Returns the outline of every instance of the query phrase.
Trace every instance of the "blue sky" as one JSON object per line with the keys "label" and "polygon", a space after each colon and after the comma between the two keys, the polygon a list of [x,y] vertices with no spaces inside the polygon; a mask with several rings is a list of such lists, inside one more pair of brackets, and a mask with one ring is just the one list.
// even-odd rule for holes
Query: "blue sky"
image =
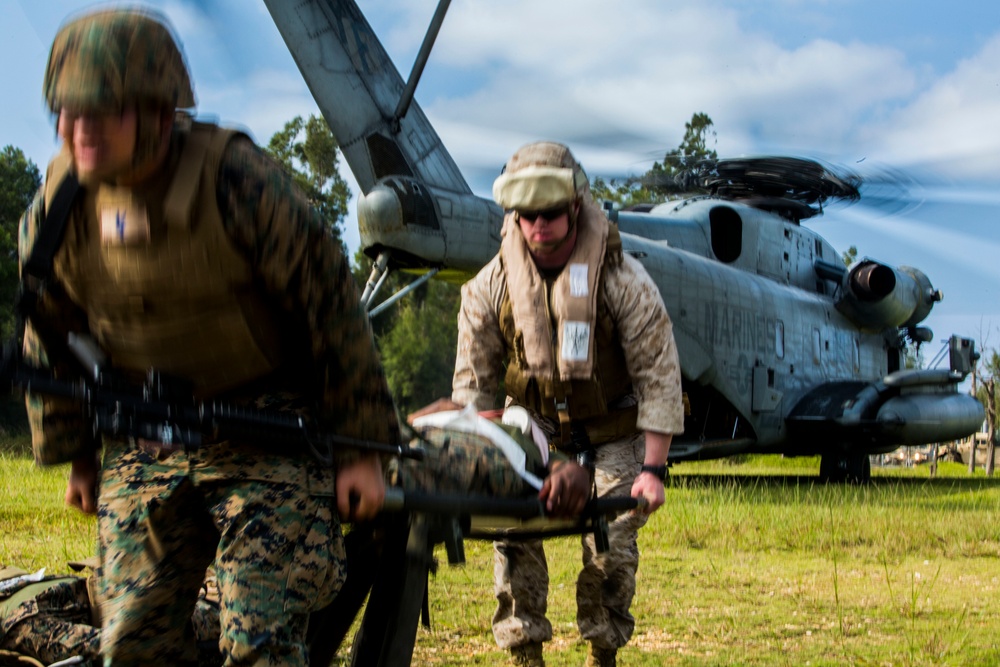
{"label": "blue sky", "polygon": [[[990,0],[944,2],[923,0],[624,0],[615,4],[604,0],[453,0],[416,97],[475,191],[486,196],[502,162],[522,143],[543,137],[569,143],[592,177],[640,174],[682,139],[684,122],[699,110],[714,119],[719,156],[777,154],[816,157],[869,174],[893,172],[909,180],[898,206],[834,205],[813,225],[840,250],[856,244],[862,256],[922,269],[946,296],[926,321],[940,340],[953,331],[1000,346],[1000,3]],[[262,143],[294,116],[318,112],[262,2],[254,0],[156,0],[147,4],[166,12],[180,36],[192,70],[200,114],[243,127]],[[76,0],[0,0],[0,62],[4,63],[0,104],[0,146],[14,144],[42,167],[56,147],[53,126],[41,99],[41,81],[51,38],[67,15],[94,5]],[[370,0],[359,3],[404,76],[408,74],[437,0]],[[357,244],[353,215],[347,222],[349,244]]]}

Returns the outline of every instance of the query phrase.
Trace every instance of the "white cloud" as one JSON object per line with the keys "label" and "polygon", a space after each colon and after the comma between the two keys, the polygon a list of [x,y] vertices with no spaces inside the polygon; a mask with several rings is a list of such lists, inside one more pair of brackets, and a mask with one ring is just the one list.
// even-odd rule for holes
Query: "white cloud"
{"label": "white cloud", "polygon": [[296,116],[307,117],[312,114],[319,114],[318,107],[304,83],[299,79],[289,77],[286,71],[271,69],[258,69],[246,73],[244,78],[218,82],[216,86],[204,87],[199,102],[199,108],[210,114],[220,114],[227,109],[235,115],[220,115],[219,120],[225,124],[238,123],[252,132],[258,143],[266,144],[271,136]]}
{"label": "white cloud", "polygon": [[448,142],[448,137],[466,137],[478,125],[478,151],[502,138],[520,137],[503,152],[508,154],[520,142],[543,136],[599,150],[618,162],[591,166],[592,171],[642,172],[665,151],[679,144],[685,123],[696,110],[708,113],[716,124],[721,154],[734,155],[764,150],[854,152],[858,126],[908,98],[917,81],[900,52],[875,45],[813,40],[793,49],[780,48],[770,37],[743,29],[737,11],[710,3],[631,2],[627,10],[608,2],[521,2],[465,2],[454,5],[446,21],[433,56],[435,65],[452,74],[482,68],[480,81],[457,92],[426,100],[422,104],[461,163],[466,147]]}
{"label": "white cloud", "polygon": [[1000,172],[1000,134],[997,130],[997,120],[1000,116],[1000,32],[974,56],[957,64],[953,71],[935,82],[910,105],[896,113],[886,125],[876,127],[874,131],[884,136],[884,149],[891,160],[899,162],[929,162],[959,176],[994,177]]}

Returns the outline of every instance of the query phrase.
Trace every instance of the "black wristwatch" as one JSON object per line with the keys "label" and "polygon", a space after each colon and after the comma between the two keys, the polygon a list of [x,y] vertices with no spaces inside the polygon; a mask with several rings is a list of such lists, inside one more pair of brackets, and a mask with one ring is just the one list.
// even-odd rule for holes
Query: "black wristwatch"
{"label": "black wristwatch", "polygon": [[644,465],[641,466],[641,473],[649,473],[661,480],[664,484],[668,478],[668,467],[665,465]]}

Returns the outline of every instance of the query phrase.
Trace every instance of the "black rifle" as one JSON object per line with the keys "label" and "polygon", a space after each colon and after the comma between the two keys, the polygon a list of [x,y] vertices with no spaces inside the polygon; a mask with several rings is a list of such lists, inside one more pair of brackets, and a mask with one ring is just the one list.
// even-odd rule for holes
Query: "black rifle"
{"label": "black rifle", "polygon": [[321,432],[306,419],[296,414],[256,409],[215,401],[198,401],[194,399],[190,383],[150,370],[141,386],[131,382],[122,373],[104,368],[102,353],[89,338],[70,334],[67,346],[84,372],[74,379],[59,378],[49,369],[36,367],[24,362],[13,339],[5,346],[0,373],[0,383],[8,388],[20,387],[26,392],[71,399],[81,402],[95,435],[148,440],[193,450],[212,442],[231,440],[260,445],[279,451],[283,449],[308,453],[325,465],[333,465],[332,450],[343,447],[419,459],[424,455],[421,449]]}

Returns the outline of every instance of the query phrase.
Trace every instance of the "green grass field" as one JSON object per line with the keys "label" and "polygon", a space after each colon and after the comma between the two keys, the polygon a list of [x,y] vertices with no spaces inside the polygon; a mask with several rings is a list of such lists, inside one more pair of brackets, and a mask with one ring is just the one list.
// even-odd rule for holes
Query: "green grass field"
{"label": "green grass field", "polygon": [[[738,464],[726,461],[675,465],[666,504],[640,533],[642,558],[633,610],[638,620],[635,636],[619,657],[622,666],[697,665],[1000,665],[1000,480],[968,475],[963,465],[942,463],[937,477],[929,479],[927,467],[874,469],[872,483],[861,487],[817,484],[818,460],[753,457]],[[67,560],[89,556],[95,537],[93,521],[62,507],[65,469],[39,471],[25,455],[22,441],[0,446],[3,495],[0,499],[0,563],[65,572]],[[466,541],[467,564],[452,568],[441,549],[439,572],[430,582],[432,630],[419,630],[414,665],[504,665],[507,657],[494,646],[489,624],[493,609],[491,548],[487,542]],[[551,571],[550,614],[556,636],[545,652],[548,665],[582,665],[586,648],[575,637],[574,583],[580,556],[577,538],[558,538],[547,543]]]}

